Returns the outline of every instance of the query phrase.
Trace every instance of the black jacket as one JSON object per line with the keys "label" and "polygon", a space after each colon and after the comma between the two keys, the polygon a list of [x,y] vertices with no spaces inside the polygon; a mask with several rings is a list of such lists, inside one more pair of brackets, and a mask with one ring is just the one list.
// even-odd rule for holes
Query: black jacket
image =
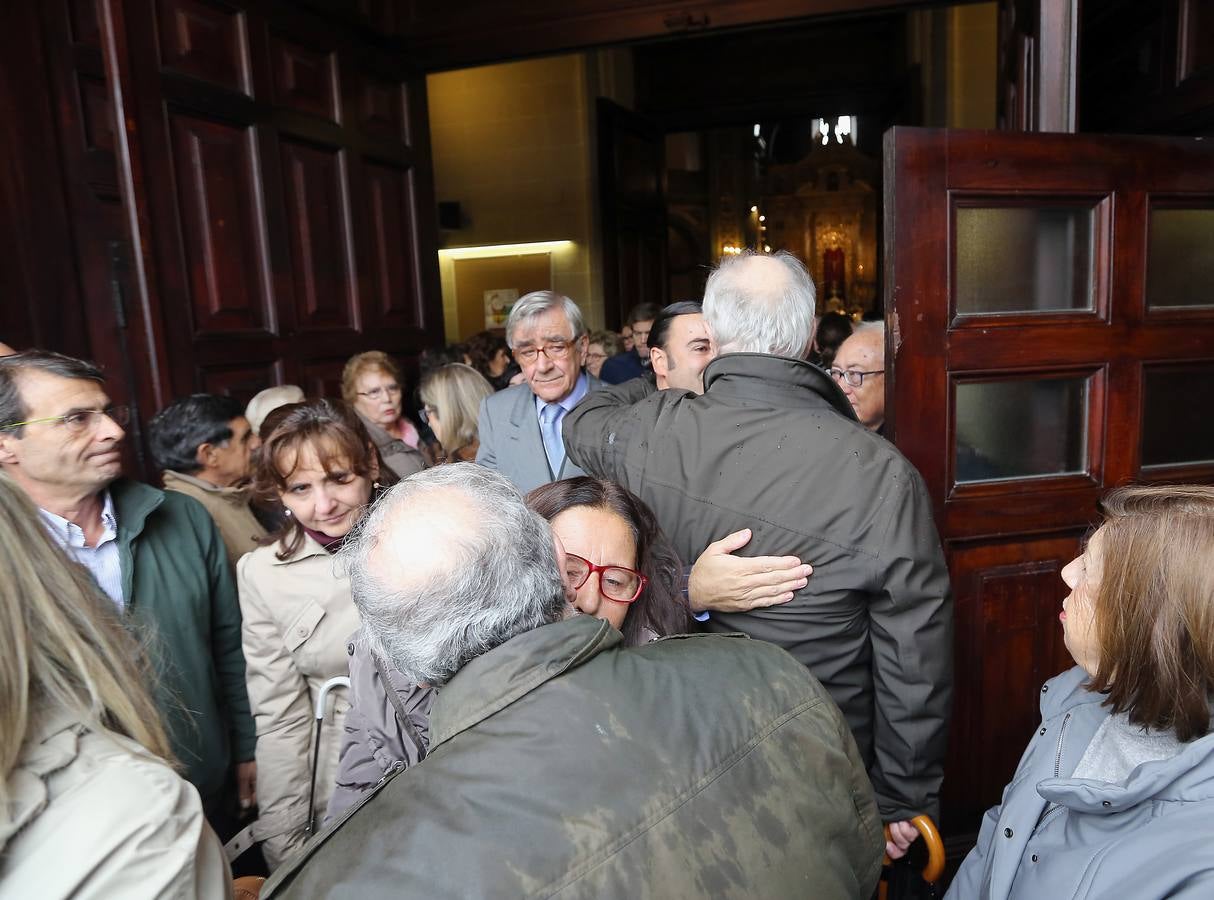
{"label": "black jacket", "polygon": [[795,555],[815,567],[808,584],[789,603],[744,614],[712,614],[707,626],[719,632],[740,631],[786,648],[818,677],[844,712],[869,769],[883,818],[891,822],[919,813],[937,814],[952,686],[952,612],[947,571],[922,478],[894,447],[858,424],[844,395],[824,373],[803,361],[758,354],[727,354],[706,368],[704,396],[673,390],[657,392],[643,379],[591,394],[564,419],[564,437],[570,459],[590,473],[620,482],[649,503],[683,559],[695,560],[708,544],[742,527],[754,529],[745,555]]}

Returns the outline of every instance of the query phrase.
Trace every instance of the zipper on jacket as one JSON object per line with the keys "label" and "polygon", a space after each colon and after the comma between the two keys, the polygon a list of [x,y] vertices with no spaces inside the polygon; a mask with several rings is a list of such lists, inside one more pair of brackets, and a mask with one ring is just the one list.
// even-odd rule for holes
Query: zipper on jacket
{"label": "zipper on jacket", "polygon": [[1060,767],[1066,728],[1073,713],[1069,712],[1065,714],[1060,730],[1057,748],[1054,772],[1054,778],[1060,777]]}

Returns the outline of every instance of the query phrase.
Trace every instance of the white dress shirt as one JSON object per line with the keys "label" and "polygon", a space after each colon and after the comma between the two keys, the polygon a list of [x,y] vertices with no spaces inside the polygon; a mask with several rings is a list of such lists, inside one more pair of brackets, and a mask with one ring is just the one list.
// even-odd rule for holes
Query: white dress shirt
{"label": "white dress shirt", "polygon": [[44,509],[39,510],[48,529],[63,549],[78,562],[87,568],[103,591],[113,600],[121,611],[124,607],[121,566],[117,538],[117,523],[112,499],[108,489],[104,495],[102,514],[103,534],[94,546],[87,546],[83,530],[73,523]]}

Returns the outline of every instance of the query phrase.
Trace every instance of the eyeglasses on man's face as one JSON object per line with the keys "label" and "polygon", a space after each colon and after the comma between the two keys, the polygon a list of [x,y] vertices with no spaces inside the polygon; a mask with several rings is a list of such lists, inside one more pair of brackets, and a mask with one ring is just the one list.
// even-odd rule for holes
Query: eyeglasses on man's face
{"label": "eyeglasses on man's face", "polygon": [[618,602],[630,603],[636,600],[646,585],[648,579],[640,573],[626,567],[596,565],[575,554],[566,553],[566,573],[574,590],[580,589],[587,581],[592,573],[598,572],[600,576],[600,590],[603,595]]}
{"label": "eyeglasses on man's face", "polygon": [[541,352],[550,360],[562,360],[568,357],[575,342],[571,340],[564,340],[560,341],[549,341],[540,346],[536,346],[524,348],[518,348],[514,350],[515,359],[521,364],[529,365],[537,361],[538,357]]}
{"label": "eyeglasses on man's face", "polygon": [[837,381],[844,381],[849,385],[855,388],[861,387],[865,377],[881,374],[884,374],[884,370],[861,371],[849,369],[846,370],[835,367],[828,369],[828,374]]}
{"label": "eyeglasses on man's face", "polygon": [[8,429],[40,423],[57,423],[74,435],[82,434],[97,423],[100,417],[105,416],[124,429],[130,421],[130,407],[123,405],[109,405],[100,409],[79,409],[60,416],[46,417],[6,424],[1,428]]}
{"label": "eyeglasses on man's face", "polygon": [[374,401],[379,401],[385,397],[394,398],[401,394],[401,388],[399,384],[390,384],[392,385],[380,386],[367,391],[357,391],[358,396],[365,397]]}

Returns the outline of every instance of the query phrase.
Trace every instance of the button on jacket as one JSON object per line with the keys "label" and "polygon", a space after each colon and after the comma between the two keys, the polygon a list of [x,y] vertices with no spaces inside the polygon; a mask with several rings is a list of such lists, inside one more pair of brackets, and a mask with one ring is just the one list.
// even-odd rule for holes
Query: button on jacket
{"label": "button on jacket", "polygon": [[[238,564],[238,583],[243,619],[244,652],[248,665],[248,692],[257,729],[259,833],[266,837],[262,847],[268,863],[274,867],[305,841],[315,728],[314,707],[322,685],[330,678],[347,674],[347,642],[360,625],[348,578],[336,570],[333,557],[309,535],[294,555],[279,561],[277,542],[246,555]],[[321,734],[316,793],[316,822],[322,821],[334,783],[347,700],[341,688],[329,693]]]}
{"label": "button on jacket", "polygon": [[1086,691],[1087,672],[1076,666],[1048,682],[1041,695],[1041,725],[1033,735],[1001,803],[986,813],[976,845],[963,863],[946,896],[952,900],[1027,900],[1080,898],[1130,900],[1214,897],[1214,734],[1190,742],[1176,757],[1142,763],[1120,784],[1070,777],[1097,731],[1110,714],[1101,695]]}
{"label": "button on jacket", "polygon": [[570,459],[594,475],[618,481],[647,502],[683,560],[694,561],[710,543],[746,527],[754,532],[742,555],[795,555],[815,567],[807,585],[789,603],[742,614],[712,614],[705,627],[720,632],[740,631],[783,647],[812,671],[843,710],[866,761],[883,817],[890,822],[922,813],[937,816],[952,685],[952,608],[947,571],[922,478],[894,447],[858,424],[842,391],[822,371],[801,360],[739,352],[718,357],[706,367],[703,396],[676,389],[655,392],[644,378],[588,395],[565,419],[564,437]]}
{"label": "button on jacket", "polygon": [[429,756],[389,780],[276,874],[262,897],[560,898],[701,898],[804,897],[869,899],[876,884],[884,843],[872,793],[845,721],[816,680],[781,649],[743,638],[710,635],[670,638],[629,649],[608,622],[578,616],[522,634],[467,664],[438,694],[432,708]]}

